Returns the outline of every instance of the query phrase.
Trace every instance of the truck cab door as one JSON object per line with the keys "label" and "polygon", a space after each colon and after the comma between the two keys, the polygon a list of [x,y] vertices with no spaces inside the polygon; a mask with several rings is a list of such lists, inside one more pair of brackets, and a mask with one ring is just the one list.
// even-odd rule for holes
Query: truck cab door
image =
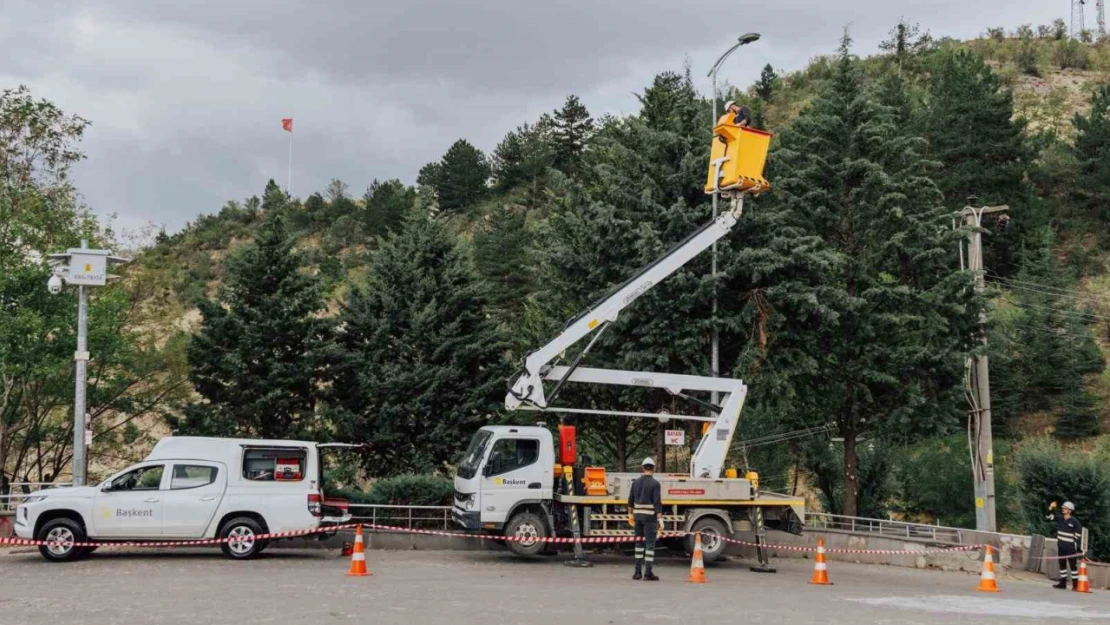
{"label": "truck cab door", "polygon": [[94,499],[92,519],[96,537],[138,538],[159,536],[161,532],[164,489],[167,476],[164,462],[141,464],[115,476],[105,483]]}
{"label": "truck cab door", "polygon": [[495,441],[483,467],[482,472],[480,505],[482,522],[503,524],[514,505],[520,501],[529,499],[542,500],[546,494],[543,488],[545,480],[544,467],[541,461],[541,442],[538,438],[522,437],[506,437]]}
{"label": "truck cab door", "polygon": [[197,461],[175,461],[170,470],[168,489],[164,492],[162,535],[167,537],[186,538],[198,538],[203,537],[222,499],[227,481],[226,467],[217,463]]}

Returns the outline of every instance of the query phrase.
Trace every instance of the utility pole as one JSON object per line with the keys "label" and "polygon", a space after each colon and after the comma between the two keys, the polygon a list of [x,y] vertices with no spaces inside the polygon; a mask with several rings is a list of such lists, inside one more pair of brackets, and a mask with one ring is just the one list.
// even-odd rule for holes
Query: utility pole
{"label": "utility pole", "polygon": [[[989,362],[986,354],[987,338],[986,331],[987,317],[984,311],[980,316],[982,335],[983,353],[969,359],[967,366],[967,395],[970,406],[969,443],[971,449],[977,531],[997,532],[995,486],[993,462],[993,444],[989,378]],[[982,295],[986,290],[982,242],[982,216],[986,214],[1005,213],[1010,207],[1003,205],[999,206],[979,207],[976,197],[970,197],[968,206],[959,213],[970,230],[968,246],[968,268],[975,273],[975,289]],[[961,248],[961,269],[963,269],[963,254]]]}
{"label": "utility pole", "polygon": [[78,286],[78,310],[77,349],[74,355],[75,365],[75,383],[72,472],[74,486],[82,486],[86,483],[87,465],[87,447],[91,442],[91,432],[88,428],[87,409],[87,365],[90,357],[87,342],[88,302],[88,286],[104,286],[108,280],[119,277],[108,273],[110,265],[128,262],[128,259],[112,256],[109,250],[89,249],[87,240],[81,239],[80,248],[70,248],[66,252],[47,255],[54,272],[48,282],[48,290],[53,294],[61,293],[65,284]]}

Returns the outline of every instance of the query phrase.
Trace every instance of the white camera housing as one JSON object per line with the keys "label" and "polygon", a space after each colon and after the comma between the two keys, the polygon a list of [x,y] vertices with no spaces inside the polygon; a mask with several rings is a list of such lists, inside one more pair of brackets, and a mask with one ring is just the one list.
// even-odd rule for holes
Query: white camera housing
{"label": "white camera housing", "polygon": [[53,294],[57,294],[61,292],[63,288],[63,282],[61,278],[57,275],[52,275],[49,279],[47,285],[49,292]]}

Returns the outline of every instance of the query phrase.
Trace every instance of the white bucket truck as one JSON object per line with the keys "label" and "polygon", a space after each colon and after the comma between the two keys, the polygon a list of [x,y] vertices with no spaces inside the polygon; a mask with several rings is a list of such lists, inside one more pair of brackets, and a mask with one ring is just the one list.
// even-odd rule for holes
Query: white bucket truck
{"label": "white bucket truck", "polygon": [[[665,531],[702,533],[705,558],[712,560],[724,555],[725,539],[738,531],[754,530],[756,543],[763,544],[765,525],[796,533],[800,532],[804,518],[804,499],[759,491],[758,475],[752,472],[739,476],[725,465],[747,391],[743,381],[725,378],[590,368],[578,366],[598,338],[628,305],[731,231],[742,213],[745,192],[731,193],[731,208],[684,240],[570,322],[562,333],[526,358],[522,371],[511,381],[505,404],[508,410],[528,410],[575,415],[598,415],[702,421],[702,435],[691,457],[689,473],[655,475],[661,484]],[[478,430],[457,470],[454,487],[454,519],[461,528],[509,537],[508,547],[520,555],[534,555],[550,549],[540,538],[556,536],[608,537],[632,535],[627,508],[629,489],[637,475],[608,473],[602,468],[577,466],[575,428],[568,423],[559,427],[558,454],[553,434],[545,427],[486,426]],[[553,403],[564,385],[570,383],[661,389],[708,412],[709,416],[642,413],[558,406]],[[589,344],[569,365],[556,365],[568,348],[594,332]],[[760,546],[757,570],[772,571],[764,549]]]}

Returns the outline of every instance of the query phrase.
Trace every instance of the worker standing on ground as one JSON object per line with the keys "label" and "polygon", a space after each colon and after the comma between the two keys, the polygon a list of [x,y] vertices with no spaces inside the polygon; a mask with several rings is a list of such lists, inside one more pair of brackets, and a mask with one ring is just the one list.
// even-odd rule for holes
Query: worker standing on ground
{"label": "worker standing on ground", "polygon": [[730,100],[726,103],[724,114],[718,119],[717,124],[732,124],[743,128],[750,127],[752,120],[752,113],[749,107]]}
{"label": "worker standing on ground", "polygon": [[636,559],[634,580],[659,581],[658,577],[654,575],[653,570],[655,544],[663,524],[663,519],[660,484],[653,476],[655,465],[654,460],[648,456],[642,463],[643,475],[635,480],[631,487],[628,501],[629,521],[634,527],[634,534],[636,538]]}
{"label": "worker standing on ground", "polygon": [[1066,589],[1068,580],[1072,580],[1073,590],[1078,582],[1078,542],[1081,538],[1082,527],[1079,521],[1073,517],[1075,509],[1073,502],[1067,501],[1061,506],[1062,510],[1057,510],[1057,504],[1054,500],[1049,506],[1050,514],[1048,518],[1055,522],[1059,556],[1063,559],[1060,564],[1061,578],[1054,588]]}

